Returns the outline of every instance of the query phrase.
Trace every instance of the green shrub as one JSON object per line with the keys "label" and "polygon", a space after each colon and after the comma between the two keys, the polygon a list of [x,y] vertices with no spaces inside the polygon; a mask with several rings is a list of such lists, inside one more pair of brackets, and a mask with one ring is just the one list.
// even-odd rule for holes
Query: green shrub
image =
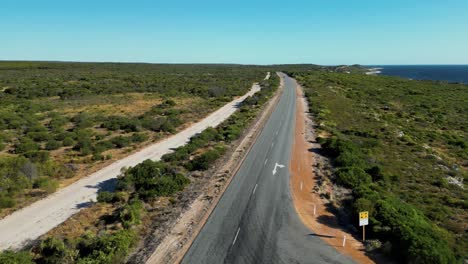
{"label": "green shrub", "polygon": [[58,188],[59,184],[57,180],[49,178],[49,177],[44,176],[36,179],[35,180],[33,183],[33,188],[38,188],[43,190],[47,192],[47,193],[51,193],[55,191]]}
{"label": "green shrub", "polygon": [[119,214],[119,219],[122,223],[123,227],[128,229],[129,228],[136,225],[140,224],[141,220],[141,216],[143,207],[143,203],[139,200],[135,200],[130,203],[125,205],[120,209]]}
{"label": "green shrub", "polygon": [[93,161],[101,161],[105,159],[105,158],[102,154],[98,153],[93,153],[92,158]]}
{"label": "green shrub", "polygon": [[336,171],[337,181],[340,184],[346,187],[353,188],[357,188],[355,187],[369,185],[372,181],[372,179],[370,175],[366,173],[363,169],[355,167],[343,167],[345,168],[341,168]]}
{"label": "green shrub", "polygon": [[71,121],[75,123],[75,127],[79,129],[88,128],[93,126],[94,124],[94,117],[87,113],[79,113],[72,118]]}
{"label": "green shrub", "polygon": [[0,209],[3,208],[11,208],[15,206],[16,204],[15,200],[13,198],[5,196],[0,196]]}
{"label": "green shrub", "polygon": [[22,155],[26,157],[31,161],[34,162],[41,163],[45,162],[49,160],[50,154],[48,151],[31,151],[29,152],[23,153]]}
{"label": "green shrub", "polygon": [[38,144],[29,138],[27,137],[22,137],[19,143],[15,144],[15,153],[22,153],[39,150],[39,144]]}
{"label": "green shrub", "polygon": [[79,151],[83,157],[84,156],[91,154],[92,150],[92,140],[89,138],[85,137],[81,137],[79,138],[78,138],[77,142],[73,149]]}
{"label": "green shrub", "polygon": [[213,163],[215,161],[225,152],[225,147],[221,145],[218,146],[208,151],[207,151],[196,157],[189,163],[187,164],[186,168],[192,171],[199,170],[207,170]]}
{"label": "green shrub", "polygon": [[129,118],[121,116],[110,116],[112,117],[108,117],[106,121],[102,123],[101,127],[111,130],[124,130],[127,132],[134,132],[139,131],[140,122],[136,119]]}
{"label": "green shrub", "polygon": [[32,264],[34,263],[32,259],[32,257],[30,253],[25,251],[16,252],[8,250],[1,252],[0,253],[0,263],[5,264]]}
{"label": "green shrub", "polygon": [[453,253],[450,249],[446,240],[447,234],[434,225],[429,223],[425,217],[417,210],[393,197],[386,197],[386,199],[377,201],[376,210],[377,219],[381,222],[390,227],[390,230],[384,234],[393,242],[394,248],[394,252],[398,252],[400,257],[406,262],[413,263],[457,263]]}
{"label": "green shrub", "polygon": [[104,191],[100,191],[97,196],[97,201],[103,203],[110,203],[114,201],[114,193],[112,192]]}
{"label": "green shrub", "polygon": [[37,142],[46,141],[50,139],[50,135],[47,131],[44,131],[40,132],[28,132],[26,136]]}
{"label": "green shrub", "polygon": [[101,141],[97,142],[93,148],[93,151],[96,153],[100,153],[110,149],[113,149],[114,147],[114,145],[112,141],[108,140],[103,140],[105,141]]}
{"label": "green shrub", "polygon": [[127,254],[129,253],[131,248],[136,244],[138,237],[134,230],[124,229],[111,234],[106,234],[100,237],[90,236],[81,238],[78,244],[79,256],[77,263],[81,264],[96,263],[96,264],[123,263]]}
{"label": "green shrub", "polygon": [[114,137],[111,141],[117,148],[123,148],[129,146],[131,143],[131,139],[128,137],[120,136],[116,136],[118,137]]}
{"label": "green shrub", "polygon": [[61,147],[62,147],[62,145],[60,141],[52,140],[51,140],[47,142],[45,148],[47,150],[55,150]]}
{"label": "green shrub", "polygon": [[145,141],[148,140],[149,136],[147,134],[141,133],[136,133],[131,136],[131,141],[136,143],[140,143]]}
{"label": "green shrub", "polygon": [[68,264],[74,263],[76,258],[78,254],[77,250],[74,249],[73,245],[67,245],[63,240],[53,237],[49,237],[40,243],[39,249],[40,253],[40,257],[38,261],[40,263],[49,264],[61,263]]}
{"label": "green shrub", "polygon": [[63,146],[71,146],[75,143],[74,142],[73,138],[69,137],[65,137],[63,140]]}
{"label": "green shrub", "polygon": [[176,192],[182,190],[189,181],[186,177],[176,171],[169,168],[168,165],[162,162],[157,162],[149,160],[145,160],[145,161],[125,171],[124,176],[118,178],[117,188],[118,190],[133,191],[142,199],[147,200],[157,196],[164,196],[171,195]]}

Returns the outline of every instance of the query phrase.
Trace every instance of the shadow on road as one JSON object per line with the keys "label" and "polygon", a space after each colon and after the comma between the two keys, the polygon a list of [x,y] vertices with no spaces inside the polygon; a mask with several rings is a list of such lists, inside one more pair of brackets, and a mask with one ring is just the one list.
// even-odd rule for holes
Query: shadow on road
{"label": "shadow on road", "polygon": [[111,179],[107,180],[99,183],[95,185],[86,185],[87,188],[91,188],[98,189],[99,192],[104,191],[113,191],[115,188],[117,181],[116,177]]}
{"label": "shadow on road", "polygon": [[83,202],[76,205],[77,210],[78,209],[81,209],[89,207],[95,203],[91,201],[87,201],[89,202]]}

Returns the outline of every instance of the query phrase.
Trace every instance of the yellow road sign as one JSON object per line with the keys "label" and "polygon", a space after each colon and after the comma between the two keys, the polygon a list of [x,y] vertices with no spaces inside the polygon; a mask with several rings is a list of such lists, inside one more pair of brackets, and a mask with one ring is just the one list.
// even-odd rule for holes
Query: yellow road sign
{"label": "yellow road sign", "polygon": [[359,217],[360,221],[362,219],[367,219],[368,217],[368,211],[364,211],[359,213]]}

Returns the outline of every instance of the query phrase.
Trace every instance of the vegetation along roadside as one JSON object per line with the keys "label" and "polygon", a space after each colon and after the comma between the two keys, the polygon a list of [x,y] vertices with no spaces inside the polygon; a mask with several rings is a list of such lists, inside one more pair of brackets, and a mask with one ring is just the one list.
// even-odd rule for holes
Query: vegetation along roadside
{"label": "vegetation along roadside", "polygon": [[458,263],[467,258],[468,239],[466,233],[466,224],[468,220],[466,187],[468,151],[467,116],[468,86],[443,82],[415,81],[392,77],[364,75],[360,73],[339,73],[326,70],[306,71],[299,69],[287,73],[299,81],[304,88],[310,109],[317,125],[318,140],[324,150],[334,161],[333,183],[351,190],[351,196],[341,198],[339,205],[341,221],[357,226],[358,211],[370,211],[370,226],[365,236],[375,242],[376,249],[391,256],[400,262],[413,263]]}
{"label": "vegetation along roadside", "polygon": [[255,66],[225,65],[168,65],[146,64],[101,63],[21,62],[0,62],[0,218],[43,197],[66,185],[103,167],[145,146],[177,132],[238,96],[245,94],[253,82],[261,80],[266,71]]}
{"label": "vegetation along roadside", "polygon": [[31,263],[120,263],[125,261],[126,257],[144,236],[146,227],[145,223],[156,221],[165,214],[165,204],[175,204],[180,203],[177,194],[185,189],[188,185],[196,183],[197,179],[196,175],[201,171],[205,171],[231,147],[230,143],[239,138],[250,123],[256,117],[262,106],[272,95],[279,84],[279,77],[273,74],[270,79],[261,82],[261,91],[246,99],[235,113],[217,128],[208,128],[201,133],[193,137],[187,145],[177,148],[174,152],[166,155],[159,161],[148,160],[131,168],[124,170],[117,181],[115,192],[99,192],[98,197],[99,203],[92,207],[104,208],[107,213],[102,215],[92,223],[88,230],[81,233],[72,232],[68,234],[62,233],[47,237],[31,250],[15,253],[8,251],[0,254],[0,259],[11,260],[13,264],[15,259],[22,259],[23,263],[27,259]]}

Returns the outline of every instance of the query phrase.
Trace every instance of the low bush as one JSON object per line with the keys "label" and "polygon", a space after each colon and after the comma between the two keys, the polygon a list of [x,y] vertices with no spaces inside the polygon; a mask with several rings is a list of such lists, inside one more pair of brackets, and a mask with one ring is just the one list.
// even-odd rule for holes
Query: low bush
{"label": "low bush", "polygon": [[131,138],[129,137],[122,136],[119,136],[112,138],[111,142],[118,148],[123,148],[129,146],[131,143]]}
{"label": "low bush", "polygon": [[105,191],[100,191],[97,196],[97,201],[99,202],[106,203],[110,203],[114,201],[114,194],[113,192]]}
{"label": "low bush", "polygon": [[39,163],[43,163],[49,160],[50,154],[48,151],[31,151],[27,152],[22,154],[22,155],[28,158],[30,161]]}
{"label": "low bush", "polygon": [[43,190],[49,193],[55,192],[59,185],[58,181],[45,176],[44,176],[37,178],[33,183],[33,188],[38,188]]}
{"label": "low bush", "polygon": [[214,148],[209,150],[194,158],[191,162],[187,163],[186,168],[191,171],[200,170],[207,170],[213,163],[215,161],[222,155],[224,154],[226,148],[222,145],[219,145]]}
{"label": "low bush", "polygon": [[96,236],[84,236],[79,241],[77,247],[79,254],[76,263],[83,264],[87,264],[91,263],[95,264],[124,263],[126,255],[130,252],[131,248],[136,244],[138,236],[134,230],[124,229],[113,233],[109,233],[98,237]]}
{"label": "low bush", "polygon": [[136,225],[140,224],[141,220],[141,216],[143,208],[143,203],[139,200],[136,199],[129,203],[120,208],[118,215],[119,215],[119,219],[123,226],[128,229],[129,228]]}
{"label": "low bush", "polygon": [[7,251],[0,252],[0,263],[5,264],[33,264],[34,262],[33,263],[32,257],[30,253],[25,251],[16,252],[9,250],[5,250]]}
{"label": "low bush", "polygon": [[166,196],[171,195],[178,191],[182,190],[189,181],[185,176],[172,169],[170,169],[168,165],[162,162],[157,162],[149,160],[145,160],[145,161],[125,171],[124,175],[118,179],[117,188],[120,190],[131,191],[135,191],[136,195],[146,201],[158,196]]}
{"label": "low bush", "polygon": [[54,140],[50,140],[46,143],[45,148],[47,150],[55,150],[60,148],[61,146],[62,148],[62,143],[59,141]]}
{"label": "low bush", "polygon": [[16,204],[15,200],[11,197],[4,196],[0,196],[0,209],[5,208],[12,208]]}

